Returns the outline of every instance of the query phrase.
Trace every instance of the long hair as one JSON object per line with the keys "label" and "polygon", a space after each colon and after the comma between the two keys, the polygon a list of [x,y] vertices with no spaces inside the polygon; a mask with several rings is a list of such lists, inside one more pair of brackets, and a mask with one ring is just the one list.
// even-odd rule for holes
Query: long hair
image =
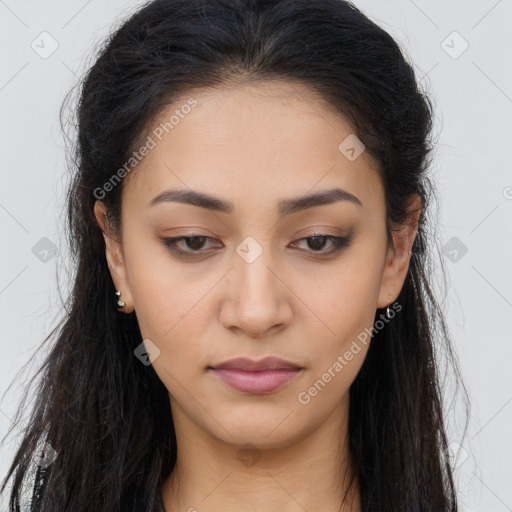
{"label": "long hair", "polygon": [[[77,135],[71,151],[72,178],[68,191],[67,230],[73,266],[72,285],[64,305],[66,315],[45,341],[54,340],[44,362],[30,418],[1,490],[12,480],[9,501],[10,510],[19,512],[25,489],[35,489],[30,506],[37,512],[97,512],[152,511],[158,504],[157,489],[175,467],[177,449],[168,393],[151,365],[143,366],[133,353],[142,340],[135,314],[120,314],[114,307],[115,290],[106,261],[104,237],[93,213],[96,193],[130,158],[158,114],[177,97],[199,87],[220,87],[224,84],[278,80],[307,85],[350,122],[354,132],[378,164],[378,173],[384,185],[388,242],[392,244],[391,232],[408,217],[408,198],[416,192],[422,199],[422,209],[406,278],[398,300],[402,308],[393,320],[375,332],[364,363],[350,389],[349,444],[360,486],[363,511],[457,512],[457,497],[449,454],[439,358],[444,355],[464,389],[441,305],[434,295],[432,277],[444,268],[435,269],[432,204],[436,191],[428,173],[435,145],[432,133],[434,108],[426,92],[421,91],[412,66],[392,37],[349,2],[340,0],[154,0],[130,15],[103,44],[95,61],[81,81],[76,116]],[[122,182],[102,197],[113,229],[119,229]],[[35,463],[41,451],[53,449],[58,457],[47,467]],[[375,319],[385,311],[377,309]]]}

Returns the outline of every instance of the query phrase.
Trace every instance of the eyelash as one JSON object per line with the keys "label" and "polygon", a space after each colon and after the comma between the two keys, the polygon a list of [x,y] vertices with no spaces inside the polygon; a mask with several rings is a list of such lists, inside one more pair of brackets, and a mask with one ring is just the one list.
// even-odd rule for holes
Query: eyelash
{"label": "eyelash", "polygon": [[[334,248],[329,251],[321,252],[323,251],[314,251],[312,250],[304,252],[315,254],[319,254],[326,257],[334,254],[349,246],[351,241],[351,236],[343,238],[321,233],[315,233],[310,237],[305,237],[296,241],[299,242],[306,240],[310,240],[314,238],[324,238],[333,242]],[[162,238],[162,242],[167,249],[176,254],[187,258],[191,258],[193,254],[198,254],[198,255],[207,253],[209,251],[197,250],[184,251],[176,248],[178,242],[182,240],[190,240],[195,238],[199,238],[207,240],[214,240],[214,238],[203,235],[193,235],[185,237],[187,236],[171,238]]]}

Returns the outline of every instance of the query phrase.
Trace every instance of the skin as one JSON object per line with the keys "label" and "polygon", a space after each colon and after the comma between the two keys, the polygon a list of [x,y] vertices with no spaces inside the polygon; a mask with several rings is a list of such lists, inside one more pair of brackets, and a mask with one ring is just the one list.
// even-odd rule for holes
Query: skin
{"label": "skin", "polygon": [[[116,289],[121,290],[125,314],[135,311],[144,339],[150,339],[161,351],[152,366],[168,390],[178,445],[178,466],[161,488],[166,512],[255,511],[279,512],[361,510],[358,480],[354,481],[346,503],[340,508],[344,490],[349,483],[351,466],[347,443],[349,388],[362,365],[369,345],[360,344],[361,349],[308,404],[299,403],[298,394],[308,390],[349,348],[360,333],[373,326],[376,309],[386,307],[397,298],[406,277],[421,204],[415,196],[408,221],[393,234],[395,248],[388,247],[385,232],[384,188],[367,151],[351,162],[337,147],[353,131],[345,120],[305,86],[283,82],[195,90],[161,114],[165,120],[192,95],[199,102],[126,177],[123,187],[121,236],[109,230],[102,201],[96,203],[94,212],[105,237],[106,256]],[[258,360],[270,354],[299,364],[304,370],[275,392],[251,395],[230,388],[206,367],[240,356]],[[194,189],[233,202],[233,214],[215,212],[192,205],[168,202],[148,207],[150,200],[166,189]],[[362,206],[346,201],[301,210],[280,219],[276,211],[279,201],[339,187],[358,197]],[[202,250],[202,255],[181,259],[164,246],[161,237],[212,236],[195,244],[181,240],[178,247],[186,251]],[[309,238],[317,231],[337,237],[353,233],[352,243],[336,253],[322,257],[334,247],[329,238],[316,244]],[[252,236],[263,252],[249,264],[235,250],[247,236]]]}

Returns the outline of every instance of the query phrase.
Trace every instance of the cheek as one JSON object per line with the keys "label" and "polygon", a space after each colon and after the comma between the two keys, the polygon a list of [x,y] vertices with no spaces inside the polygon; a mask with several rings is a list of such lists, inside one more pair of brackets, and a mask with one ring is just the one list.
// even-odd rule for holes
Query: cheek
{"label": "cheek", "polygon": [[170,391],[174,392],[177,385],[174,378],[181,382],[186,381],[188,376],[202,367],[204,358],[199,341],[204,338],[207,322],[211,321],[211,311],[207,313],[208,301],[208,293],[218,279],[211,275],[193,277],[190,271],[183,272],[184,265],[171,262],[170,256],[166,255],[155,242],[149,243],[130,244],[126,239],[125,259],[129,274],[130,286],[137,320],[143,339],[149,339],[160,349],[160,355],[153,363],[154,369]]}
{"label": "cheek", "polygon": [[206,283],[197,287],[190,286],[183,278],[168,272],[163,275],[153,267],[137,275],[134,281],[133,292],[136,315],[143,339],[148,338],[160,348],[160,355],[152,363],[155,371],[172,396],[179,397],[180,401],[188,399],[188,391],[202,368],[206,365],[204,349],[201,345],[209,315],[204,309],[207,302],[203,299],[209,288]]}
{"label": "cheek", "polygon": [[326,270],[316,274],[313,283],[306,272],[300,273],[296,281],[297,286],[294,290],[310,311],[309,316],[318,320],[318,327],[324,339],[331,339],[338,349],[361,331],[373,324],[381,284],[380,265],[380,260],[367,253],[364,257],[355,252],[346,258],[341,258],[337,264]]}
{"label": "cheek", "polygon": [[351,255],[340,259],[336,267],[317,277],[314,286],[308,285],[308,278],[302,277],[299,282],[302,296],[307,297],[306,304],[315,315],[308,314],[312,322],[306,335],[305,346],[311,358],[311,375],[306,384],[307,388],[302,390],[309,396],[308,390],[311,389],[311,398],[318,395],[318,405],[323,403],[325,407],[331,407],[346,392],[357,375],[365,359],[370,343],[380,285],[380,254],[375,248],[373,254],[370,247],[363,247],[362,243]]}
{"label": "cheek", "polygon": [[214,276],[202,275],[189,265],[176,261],[157,239],[134,231],[125,236],[125,259],[129,282],[137,318],[143,335],[163,340],[173,335],[177,325],[191,315],[197,315],[197,307],[213,283]]}
{"label": "cheek", "polygon": [[349,389],[364,363],[371,340],[371,331],[375,315],[375,288],[373,280],[340,278],[329,285],[338,289],[334,292],[314,295],[315,304],[320,312],[321,322],[315,321],[315,327],[311,326],[305,337],[304,346],[310,362],[309,375],[300,388],[297,397],[300,404],[310,404],[320,416],[330,414]]}

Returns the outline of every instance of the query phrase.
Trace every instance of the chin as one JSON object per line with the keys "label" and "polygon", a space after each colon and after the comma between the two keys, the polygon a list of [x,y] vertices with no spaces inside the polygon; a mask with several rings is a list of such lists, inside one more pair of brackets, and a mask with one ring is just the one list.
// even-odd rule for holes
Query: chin
{"label": "chin", "polygon": [[264,407],[255,408],[254,405],[236,406],[236,410],[227,411],[220,415],[223,419],[222,424],[226,429],[216,429],[226,443],[242,446],[248,443],[256,446],[261,449],[274,449],[286,446],[300,439],[302,430],[293,409],[281,406],[268,406],[266,411]]}

